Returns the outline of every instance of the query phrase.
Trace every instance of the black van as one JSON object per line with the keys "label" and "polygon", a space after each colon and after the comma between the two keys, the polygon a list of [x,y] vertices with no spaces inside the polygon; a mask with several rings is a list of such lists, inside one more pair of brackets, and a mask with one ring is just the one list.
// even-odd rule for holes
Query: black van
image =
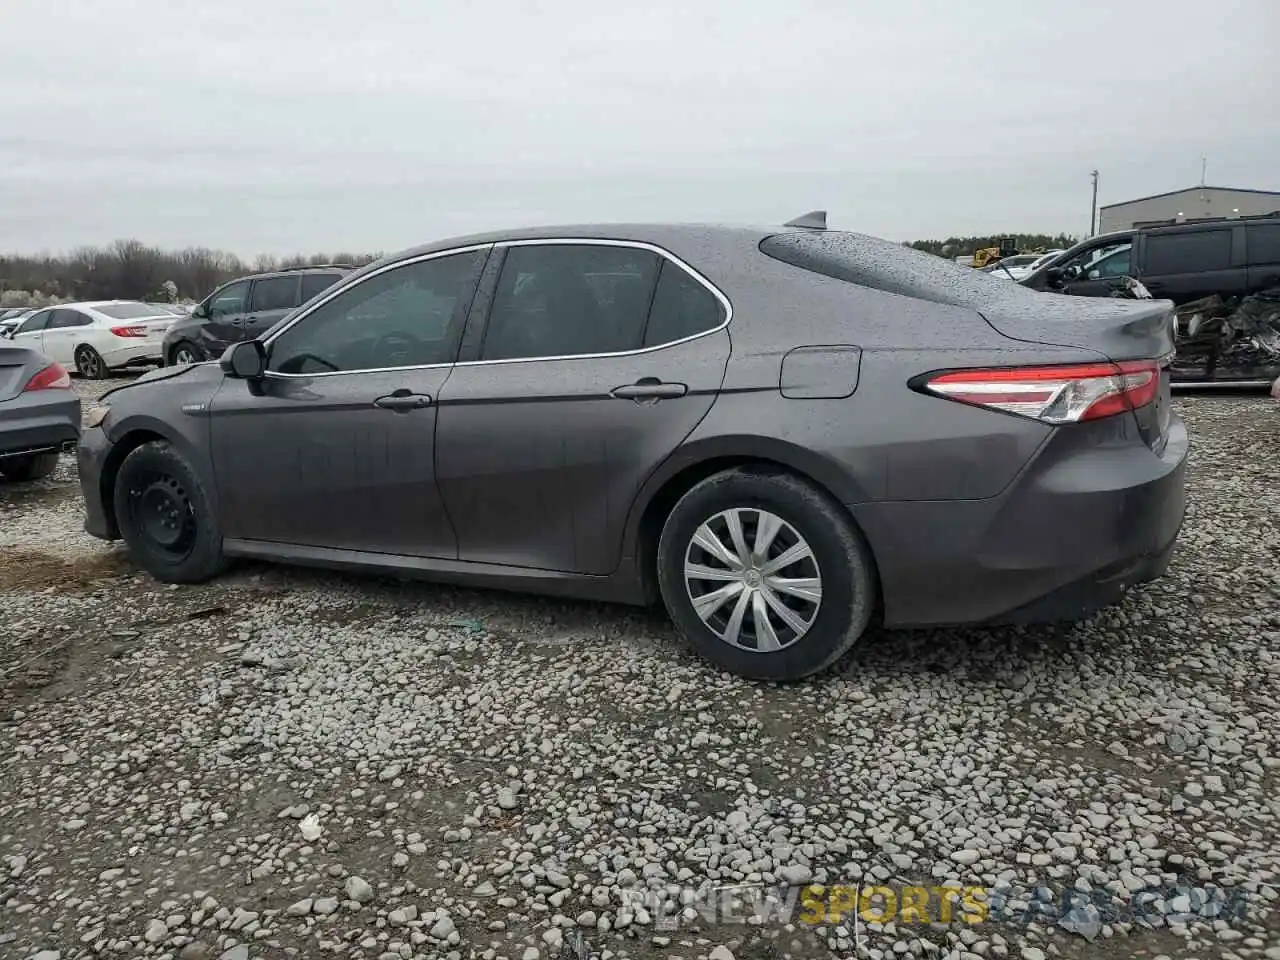
{"label": "black van", "polygon": [[167,366],[216,360],[231,343],[260,336],[295,308],[318,295],[350,273],[353,268],[346,263],[288,268],[239,278],[219,287],[192,310],[190,316],[177,320],[168,330],[162,343],[162,363]]}
{"label": "black van", "polygon": [[1249,296],[1254,298],[1246,307],[1251,322],[1263,318],[1259,337],[1235,325],[1214,341],[1202,322],[1177,331],[1180,338],[1174,372],[1176,381],[1268,382],[1280,375],[1280,353],[1273,352],[1274,344],[1280,343],[1280,295],[1263,293],[1280,289],[1280,213],[1262,216],[1152,225],[1096,236],[1074,246],[1018,282],[1032,289],[1082,296],[1109,296],[1123,288],[1125,276],[1138,278],[1154,298],[1171,300],[1178,306],[1218,295],[1226,304],[1222,318]]}

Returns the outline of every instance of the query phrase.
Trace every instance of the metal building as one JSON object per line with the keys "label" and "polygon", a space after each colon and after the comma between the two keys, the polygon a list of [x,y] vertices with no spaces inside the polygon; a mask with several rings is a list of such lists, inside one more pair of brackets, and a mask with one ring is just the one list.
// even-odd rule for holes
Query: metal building
{"label": "metal building", "polygon": [[1124,202],[1107,205],[1100,208],[1098,232],[1102,233],[1156,223],[1179,222],[1218,217],[1229,217],[1268,214],[1280,211],[1280,191],[1271,191],[1205,186],[1154,195]]}

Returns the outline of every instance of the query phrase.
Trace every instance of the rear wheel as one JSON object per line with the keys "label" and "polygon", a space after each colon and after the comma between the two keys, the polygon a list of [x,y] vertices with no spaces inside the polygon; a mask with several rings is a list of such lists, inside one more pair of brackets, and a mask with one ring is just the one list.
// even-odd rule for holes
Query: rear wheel
{"label": "rear wheel", "polygon": [[221,535],[203,484],[190,463],[167,443],[158,441],[141,445],[127,455],[118,472],[114,492],[115,513],[121,533],[132,559],[159,580],[172,583],[191,583],[206,580],[225,569]]}
{"label": "rear wheel", "polygon": [[108,374],[108,369],[104,360],[92,346],[83,345],[76,350],[74,357],[77,370],[84,378],[94,380],[104,379]]}
{"label": "rear wheel", "polygon": [[22,482],[44,478],[52,474],[56,468],[58,460],[58,452],[44,452],[0,459],[0,475],[9,481]]}
{"label": "rear wheel", "polygon": [[187,341],[180,341],[171,352],[170,365],[184,365],[198,363],[203,361],[203,357],[197,347]]}
{"label": "rear wheel", "polygon": [[679,631],[699,653],[724,669],[746,677],[785,681],[802,679],[831,665],[862,636],[874,608],[876,584],[873,559],[860,534],[838,505],[814,486],[789,474],[758,468],[738,468],[715,475],[699,483],[679,500],[664,525],[658,547],[658,579],[664,602]]}

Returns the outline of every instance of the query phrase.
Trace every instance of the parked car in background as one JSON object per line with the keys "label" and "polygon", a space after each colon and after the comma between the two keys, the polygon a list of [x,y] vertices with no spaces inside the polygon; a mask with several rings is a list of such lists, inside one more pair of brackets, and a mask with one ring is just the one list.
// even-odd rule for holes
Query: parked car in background
{"label": "parked car in background", "polygon": [[60,450],[74,443],[80,432],[80,402],[66,370],[34,349],[6,342],[0,344],[0,477],[10,481],[25,481],[49,476],[56,467]]}
{"label": "parked car in background", "polygon": [[292,310],[312,299],[352,271],[349,265],[324,265],[303,267],[252,275],[234,280],[218,288],[170,328],[162,346],[163,361],[167,365],[187,364],[219,358],[230,344],[253,338],[266,332]]}
{"label": "parked car in background", "polygon": [[[1280,288],[1280,215],[1255,217],[1203,220],[1120,231],[1091,238],[1067,250],[1019,282],[1029,289],[1092,297],[1121,295],[1126,277],[1138,279],[1154,298],[1169,300],[1179,307],[1216,296],[1233,306]],[[1217,382],[1264,386],[1280,375],[1280,323],[1264,319],[1256,330],[1226,330],[1257,342],[1233,352],[1226,341],[1216,354],[1190,326],[1179,329],[1178,355],[1172,372],[1177,383]],[[1251,319],[1263,313],[1252,309]]]}
{"label": "parked car in background", "polygon": [[193,305],[188,305],[173,303],[162,303],[148,302],[148,306],[152,306],[163,312],[171,314],[175,316],[184,317],[189,315]]}
{"label": "parked car in background", "polygon": [[610,225],[513,231],[446,240],[390,257],[349,276],[260,338],[234,343],[219,361],[152,372],[91,408],[78,452],[89,533],[124,540],[134,561],[164,582],[197,582],[218,574],[230,557],[254,557],[640,603],[661,598],[682,636],[719,667],[757,678],[797,679],[830,665],[863,634],[875,610],[889,627],[1079,618],[1165,570],[1182,520],[1187,432],[1171,408],[1161,359],[1172,349],[1168,303],[1049,297],[897,244],[824,228],[825,217],[810,215],[787,227]]}
{"label": "parked car in background", "polygon": [[31,308],[9,308],[0,311],[0,339],[8,338],[27,316],[35,310]]}
{"label": "parked car in background", "polygon": [[113,369],[129,366],[159,364],[162,335],[176,318],[142,302],[119,300],[69,303],[37,310],[24,319],[12,335],[12,341],[36,350],[67,367],[72,367],[87,379],[104,379]]}
{"label": "parked car in background", "polygon": [[983,272],[1001,278],[1020,278],[1027,267],[1040,257],[1035,254],[1015,254],[1003,258],[979,269]]}

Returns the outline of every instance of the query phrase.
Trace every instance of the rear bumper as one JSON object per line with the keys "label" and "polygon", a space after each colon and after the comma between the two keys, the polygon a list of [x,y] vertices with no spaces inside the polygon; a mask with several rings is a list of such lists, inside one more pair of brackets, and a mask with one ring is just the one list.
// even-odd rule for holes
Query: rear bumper
{"label": "rear bumper", "polygon": [[138,343],[114,347],[102,353],[103,361],[110,367],[117,367],[148,363],[160,363],[162,346],[159,342],[140,342]]}
{"label": "rear bumper", "polygon": [[84,430],[76,450],[79,481],[86,512],[84,528],[88,533],[101,539],[110,540],[118,539],[119,535],[112,516],[103,500],[102,476],[105,464],[112,445],[103,429],[97,427]]}
{"label": "rear bumper", "polygon": [[1139,440],[1133,419],[1113,418],[1058,431],[1005,493],[987,500],[891,502],[849,505],[870,543],[879,567],[886,626],[908,627],[991,622],[1042,622],[1079,619],[1118,600],[1132,585],[1159,577],[1169,563],[1185,510],[1184,481],[1188,442],[1185,426],[1175,417],[1169,425],[1167,445],[1159,456]]}
{"label": "rear bumper", "polygon": [[69,391],[34,391],[0,403],[0,456],[18,455],[26,453],[58,450],[78,439],[80,423],[80,402],[77,396]]}

